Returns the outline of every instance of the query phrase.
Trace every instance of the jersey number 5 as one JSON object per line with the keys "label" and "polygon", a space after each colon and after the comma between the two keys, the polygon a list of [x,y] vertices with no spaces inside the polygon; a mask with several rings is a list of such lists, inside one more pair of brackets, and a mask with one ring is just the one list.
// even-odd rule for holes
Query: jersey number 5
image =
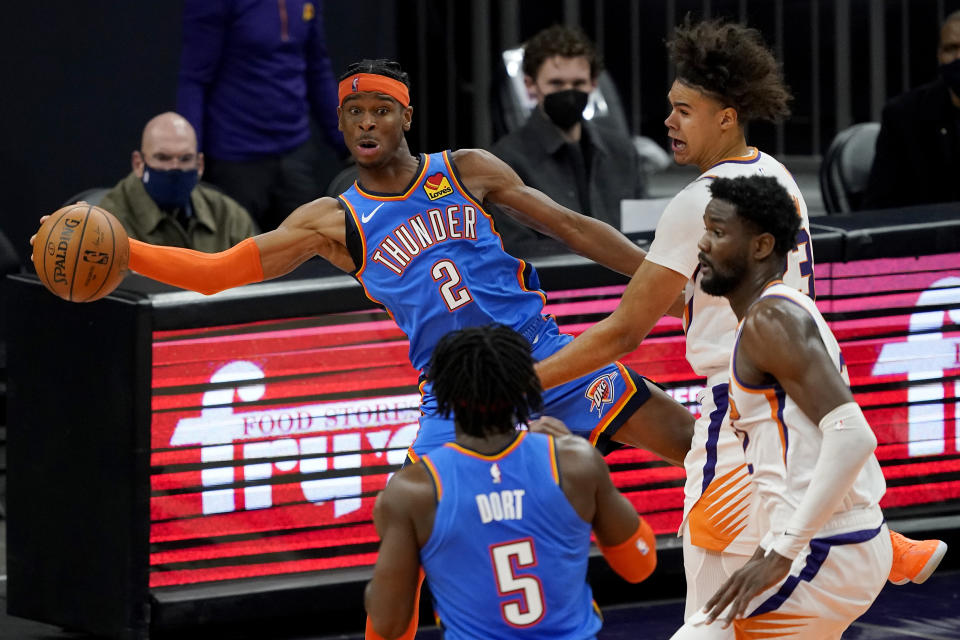
{"label": "jersey number 5", "polygon": [[500,596],[516,596],[502,603],[501,609],[504,620],[513,627],[529,627],[539,622],[545,613],[543,590],[539,579],[532,575],[518,575],[515,570],[538,565],[532,539],[531,538],[490,546],[491,558]]}
{"label": "jersey number 5", "polygon": [[472,301],[472,298],[466,286],[456,289],[457,285],[461,284],[462,278],[453,262],[449,260],[442,260],[434,264],[431,271],[434,281],[442,281],[440,288],[441,295],[446,305],[451,312],[459,307]]}

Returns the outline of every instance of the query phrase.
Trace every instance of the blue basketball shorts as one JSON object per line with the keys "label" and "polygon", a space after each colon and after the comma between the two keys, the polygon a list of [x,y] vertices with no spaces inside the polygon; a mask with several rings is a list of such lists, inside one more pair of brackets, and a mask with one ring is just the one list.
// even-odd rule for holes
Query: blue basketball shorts
{"label": "blue basketball shorts", "polygon": [[[643,377],[620,363],[616,362],[587,375],[545,391],[543,395],[544,411],[531,417],[549,416],[563,421],[572,432],[587,439],[603,454],[617,447],[612,439],[621,425],[649,399],[650,393]],[[454,416],[444,417],[438,414],[436,401],[430,390],[432,386],[428,383],[423,386],[419,432],[407,456],[415,461],[424,453],[455,439]],[[561,333],[553,317],[539,317],[528,323],[519,331],[531,342],[533,359],[537,362],[551,355],[573,340],[572,336]]]}

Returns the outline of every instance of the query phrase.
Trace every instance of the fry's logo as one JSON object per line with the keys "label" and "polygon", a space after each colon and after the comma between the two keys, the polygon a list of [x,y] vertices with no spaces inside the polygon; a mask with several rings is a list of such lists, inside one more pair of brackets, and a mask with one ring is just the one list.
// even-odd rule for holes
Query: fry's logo
{"label": "fry's logo", "polygon": [[[237,511],[237,498],[242,494],[245,510],[273,507],[273,473],[298,471],[307,478],[299,483],[306,500],[315,504],[333,501],[335,518],[354,511],[361,507],[361,476],[343,472],[349,469],[360,469],[362,452],[385,454],[388,465],[400,465],[418,429],[419,394],[234,412],[235,395],[243,402],[255,402],[265,395],[264,372],[252,362],[234,361],[218,369],[209,380],[216,388],[203,393],[201,415],[178,420],[169,444],[174,447],[200,446],[202,511],[205,515]],[[245,463],[238,468],[242,481],[235,475],[235,453],[239,450]]]}
{"label": "fry's logo", "polygon": [[614,373],[602,375],[593,380],[588,386],[585,393],[585,397],[591,400],[590,412],[597,411],[599,416],[602,416],[605,405],[610,404],[614,402],[614,393],[613,382],[618,373]]}
{"label": "fry's logo", "polygon": [[954,411],[953,443],[947,440],[947,424],[950,419],[945,407],[960,398],[960,380],[954,380],[955,373],[960,367],[960,338],[955,335],[944,335],[952,325],[960,324],[960,278],[951,276],[935,281],[919,295],[915,305],[919,309],[910,316],[906,342],[891,342],[884,344],[871,372],[873,376],[906,375],[908,383],[908,452],[911,457],[952,453],[960,449],[960,412]]}
{"label": "fry's logo", "polygon": [[439,172],[428,177],[424,184],[424,190],[429,199],[433,201],[445,196],[453,194],[453,190],[447,178],[443,174]]}

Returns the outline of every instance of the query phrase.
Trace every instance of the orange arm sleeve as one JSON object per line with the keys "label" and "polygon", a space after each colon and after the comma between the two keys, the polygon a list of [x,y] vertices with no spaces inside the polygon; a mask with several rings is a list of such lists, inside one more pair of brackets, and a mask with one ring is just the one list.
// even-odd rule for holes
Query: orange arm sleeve
{"label": "orange arm sleeve", "polygon": [[[406,630],[395,640],[414,640],[418,627],[419,607],[421,588],[426,574],[421,566],[419,573],[418,585],[415,596],[414,607],[411,619]],[[382,636],[375,631],[369,616],[366,618],[365,640],[385,640]]]}
{"label": "orange arm sleeve", "polygon": [[130,239],[130,250],[129,269],[160,282],[208,295],[230,288],[264,280],[259,250],[253,238],[249,238],[225,251],[211,254],[183,248],[153,245]]}
{"label": "orange arm sleeve", "polygon": [[598,546],[610,566],[622,577],[629,582],[637,583],[647,578],[654,570],[656,566],[656,548],[655,537],[649,524],[641,517],[636,531],[626,541],[610,547]]}

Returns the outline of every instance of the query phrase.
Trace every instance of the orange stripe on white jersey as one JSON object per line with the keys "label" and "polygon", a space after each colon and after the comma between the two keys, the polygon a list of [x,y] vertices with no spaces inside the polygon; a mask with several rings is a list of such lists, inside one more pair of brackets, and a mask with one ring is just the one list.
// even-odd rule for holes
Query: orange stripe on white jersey
{"label": "orange stripe on white jersey", "polygon": [[688,525],[691,541],[695,546],[715,551],[723,551],[746,527],[751,505],[751,492],[749,475],[746,464],[742,464],[726,474],[714,479],[688,514]]}
{"label": "orange stripe on white jersey", "polygon": [[744,156],[733,156],[724,158],[720,160],[711,167],[712,168],[727,162],[747,162],[755,160],[759,155],[759,150],[755,147],[748,147],[748,153]]}
{"label": "orange stripe on white jersey", "polygon": [[813,616],[805,616],[788,614],[775,611],[771,611],[754,617],[744,618],[734,620],[735,640],[752,640],[799,637],[798,634],[802,632],[803,628]]}
{"label": "orange stripe on white jersey", "polygon": [[[770,411],[770,420],[777,425],[780,436],[782,459],[786,466],[788,444],[787,427],[783,419],[783,412],[785,405],[785,392],[778,387],[746,387],[736,377],[734,368],[732,372],[731,379],[738,389],[745,393],[756,395],[763,395]],[[732,421],[736,419],[731,417]]]}
{"label": "orange stripe on white jersey", "polygon": [[[740,330],[742,326],[742,320],[738,325],[738,331],[734,346],[730,369],[730,378],[737,390],[755,397],[761,395],[765,398],[770,414],[770,419],[777,427],[779,433],[781,448],[781,458],[784,464],[787,464],[788,434],[787,427],[784,421],[783,414],[786,402],[786,392],[778,385],[752,386],[740,381],[737,375],[737,355],[740,343]],[[770,287],[783,284],[782,280],[776,279],[767,284],[762,291],[766,292]],[[731,421],[740,420],[739,416],[735,419],[731,417]],[[732,392],[731,398],[736,395]]]}

